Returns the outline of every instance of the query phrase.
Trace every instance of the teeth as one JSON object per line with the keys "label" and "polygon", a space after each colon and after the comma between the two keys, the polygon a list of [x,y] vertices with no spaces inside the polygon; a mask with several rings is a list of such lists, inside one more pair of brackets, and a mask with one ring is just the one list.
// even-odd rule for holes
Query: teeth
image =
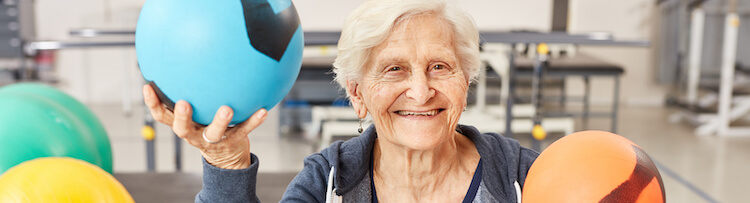
{"label": "teeth", "polygon": [[431,116],[437,114],[439,110],[430,110],[432,111],[422,112],[418,112],[402,111],[398,111],[398,114],[406,116]]}

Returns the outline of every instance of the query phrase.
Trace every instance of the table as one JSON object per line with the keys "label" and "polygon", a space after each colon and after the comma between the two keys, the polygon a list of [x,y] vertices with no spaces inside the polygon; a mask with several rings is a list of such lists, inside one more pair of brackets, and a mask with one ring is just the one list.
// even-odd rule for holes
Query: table
{"label": "table", "polygon": [[[597,59],[587,55],[579,54],[573,57],[568,57],[554,58],[549,60],[549,65],[545,71],[545,76],[558,77],[565,78],[569,76],[583,76],[584,84],[583,109],[582,116],[585,124],[589,117],[609,116],[611,120],[611,132],[616,132],[617,124],[617,118],[619,101],[620,83],[620,77],[625,71],[621,66]],[[610,113],[595,114],[591,114],[589,109],[590,85],[590,77],[612,77],[614,81],[613,101]],[[517,75],[533,75],[532,59],[520,58],[515,61],[516,71]],[[566,96],[563,90],[561,101],[564,105],[566,101]],[[511,79],[512,83],[515,77]]]}

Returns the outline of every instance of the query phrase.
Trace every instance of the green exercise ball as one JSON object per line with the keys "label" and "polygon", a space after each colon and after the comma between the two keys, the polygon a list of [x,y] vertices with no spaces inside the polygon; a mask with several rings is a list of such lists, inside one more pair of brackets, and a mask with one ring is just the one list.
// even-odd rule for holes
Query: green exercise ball
{"label": "green exercise ball", "polygon": [[109,140],[106,132],[96,115],[92,112],[83,104],[71,96],[53,87],[47,85],[36,83],[20,83],[0,88],[0,93],[12,93],[41,96],[54,101],[63,106],[70,111],[75,113],[78,119],[79,118],[90,131],[91,129],[93,136],[89,138],[92,139],[98,144],[98,153],[103,157],[109,157],[107,162],[102,163],[101,167],[105,170],[111,173],[112,171],[112,164],[111,160],[112,154]]}
{"label": "green exercise ball", "polygon": [[[36,83],[20,83],[0,88],[0,93],[4,92],[8,92],[42,96],[52,100],[64,106],[71,111],[77,113],[77,115],[95,134],[106,135],[106,131],[99,121],[95,114],[89,110],[86,106],[71,96],[53,87],[47,85]],[[96,137],[102,139],[108,143],[109,143],[107,136]],[[111,153],[111,149],[107,148],[101,152],[103,153]]]}
{"label": "green exercise ball", "polygon": [[0,173],[24,161],[40,157],[63,156],[77,158],[94,164],[111,173],[112,169],[112,156],[110,143],[104,128],[93,113],[81,103],[64,93],[51,87],[39,84],[17,84],[0,88],[0,116],[0,139]]}

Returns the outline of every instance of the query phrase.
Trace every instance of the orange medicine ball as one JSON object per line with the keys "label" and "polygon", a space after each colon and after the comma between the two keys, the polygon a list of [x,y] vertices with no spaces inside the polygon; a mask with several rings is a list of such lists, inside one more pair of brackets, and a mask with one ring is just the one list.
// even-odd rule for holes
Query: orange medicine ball
{"label": "orange medicine ball", "polygon": [[626,138],[609,132],[599,131],[582,131],[563,137],[552,144],[540,154],[531,167],[526,178],[522,194],[522,203],[550,202],[665,202],[665,194],[662,179],[658,170],[651,158],[638,146]]}

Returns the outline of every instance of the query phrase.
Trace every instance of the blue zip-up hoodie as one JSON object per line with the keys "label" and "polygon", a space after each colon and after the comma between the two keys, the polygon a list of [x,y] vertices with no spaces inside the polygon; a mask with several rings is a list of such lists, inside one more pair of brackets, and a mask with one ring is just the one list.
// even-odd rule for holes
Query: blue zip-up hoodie
{"label": "blue zip-up hoodie", "polygon": [[[309,156],[304,161],[304,168],[290,183],[281,201],[286,202],[325,202],[330,198],[337,198],[346,202],[372,202],[372,192],[370,176],[370,158],[377,134],[373,124],[359,136],[344,142],[339,140],[320,152]],[[482,178],[479,189],[473,202],[517,202],[520,198],[520,190],[523,186],[528,170],[539,153],[521,146],[517,141],[495,133],[481,133],[475,128],[471,126],[459,125],[457,130],[474,142],[482,161]],[[204,161],[203,166],[203,187],[196,197],[195,202],[259,202],[256,193],[256,179],[259,162],[256,155],[252,155],[252,165],[246,169],[230,170],[217,168]],[[328,189],[329,175],[334,168],[333,187]],[[326,193],[334,193],[329,197]]]}

